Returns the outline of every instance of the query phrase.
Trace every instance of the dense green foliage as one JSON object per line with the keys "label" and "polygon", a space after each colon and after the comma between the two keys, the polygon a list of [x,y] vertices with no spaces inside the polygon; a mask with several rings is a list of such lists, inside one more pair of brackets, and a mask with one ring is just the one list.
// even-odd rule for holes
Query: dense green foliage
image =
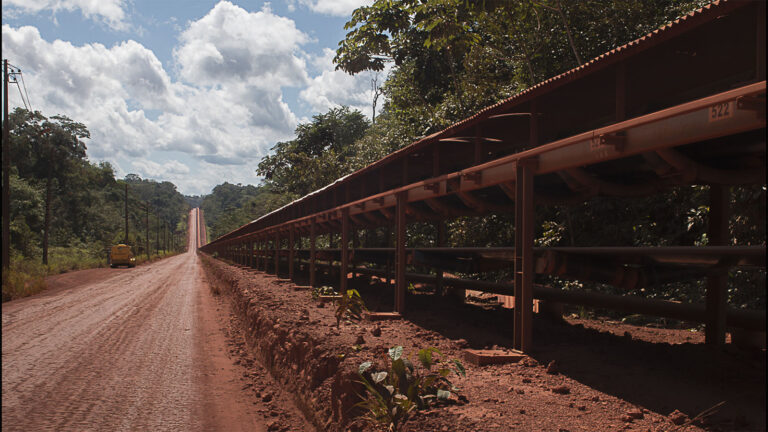
{"label": "dense green foliage", "polygon": [[214,239],[315,190],[323,187],[356,168],[355,158],[358,153],[356,145],[369,128],[369,122],[361,112],[344,107],[331,109],[327,113],[314,116],[311,122],[300,124],[296,129],[296,139],[277,143],[273,148],[273,154],[264,158],[258,166],[257,172],[265,178],[261,186],[223,184],[216,186],[210,195],[205,196],[201,205],[204,212],[210,238]]}
{"label": "dense green foliage", "polygon": [[149,229],[150,248],[155,252],[163,247],[163,231],[167,226],[170,233],[186,226],[184,221],[188,205],[172,183],[144,180],[133,174],[128,175],[124,181],[116,180],[112,166],[105,162],[94,164],[87,159],[84,139],[91,137],[86,126],[63,116],[47,118],[40,113],[17,108],[10,116],[11,162],[10,182],[11,274],[4,277],[3,300],[31,293],[44,285],[34,279],[67,270],[106,265],[106,251],[109,246],[125,241],[125,185],[127,181],[129,190],[129,233],[127,241],[139,253],[146,253],[147,235],[147,217],[143,202],[150,202]]}
{"label": "dense green foliage", "polygon": [[269,185],[254,186],[250,185],[244,186],[240,184],[235,185],[226,182],[215,187],[210,194],[203,198],[200,206],[204,212],[204,217],[208,232],[208,236],[211,240],[226,234],[258,217],[284,205],[291,200],[289,196],[274,192]]}
{"label": "dense green foliage", "polygon": [[387,101],[384,108],[389,123],[407,132],[401,147],[419,136],[436,131],[485,107],[576,66],[615,47],[638,37],[707,2],[699,0],[657,0],[638,2],[596,0],[575,2],[521,0],[517,1],[490,0],[480,1],[450,0],[377,0],[372,5],[356,9],[345,27],[350,31],[340,44],[335,60],[338,68],[353,74],[367,70],[382,70],[387,63],[395,65],[383,88]]}
{"label": "dense green foliage", "polygon": [[295,131],[297,136],[294,140],[278,143],[272,148],[274,155],[264,157],[258,166],[257,173],[265,178],[264,184],[272,187],[272,191],[294,198],[298,198],[329,184],[348,172],[348,159],[354,155],[354,142],[362,138],[370,124],[363,114],[358,111],[351,111],[346,107],[332,109],[324,114],[315,115],[311,122],[299,125]]}

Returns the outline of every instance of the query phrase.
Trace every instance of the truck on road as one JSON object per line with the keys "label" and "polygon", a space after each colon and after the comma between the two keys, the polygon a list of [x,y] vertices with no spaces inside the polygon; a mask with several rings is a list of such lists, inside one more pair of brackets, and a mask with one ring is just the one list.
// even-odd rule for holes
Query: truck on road
{"label": "truck on road", "polygon": [[136,260],[133,254],[129,245],[122,244],[118,244],[111,247],[110,256],[110,267],[114,268],[121,265],[125,265],[129,267],[134,267]]}

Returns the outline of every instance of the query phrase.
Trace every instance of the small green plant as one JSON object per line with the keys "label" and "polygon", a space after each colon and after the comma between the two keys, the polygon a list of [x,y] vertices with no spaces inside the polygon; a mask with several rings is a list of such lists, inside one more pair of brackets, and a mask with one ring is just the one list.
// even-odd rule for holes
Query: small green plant
{"label": "small green plant", "polygon": [[358,291],[353,289],[348,289],[341,297],[338,302],[337,308],[335,312],[335,316],[337,321],[337,328],[340,327],[340,323],[342,319],[354,320],[358,320],[362,319],[362,314],[367,310],[363,300]]}
{"label": "small green plant", "polygon": [[390,431],[395,432],[413,410],[420,409],[450,400],[453,393],[458,394],[459,389],[448,379],[452,372],[459,376],[465,376],[466,372],[461,362],[455,359],[444,361],[442,353],[435,347],[420,349],[417,355],[422,368],[416,368],[408,358],[403,356],[403,346],[395,346],[388,350],[389,369],[384,371],[373,371],[371,362],[364,362],[359,367],[360,382],[367,392],[359,397],[363,400],[355,405],[366,410],[366,419],[373,424],[387,424]]}
{"label": "small green plant", "polygon": [[317,299],[321,296],[326,296],[335,295],[339,294],[330,286],[319,286],[313,288],[311,292],[312,299]]}

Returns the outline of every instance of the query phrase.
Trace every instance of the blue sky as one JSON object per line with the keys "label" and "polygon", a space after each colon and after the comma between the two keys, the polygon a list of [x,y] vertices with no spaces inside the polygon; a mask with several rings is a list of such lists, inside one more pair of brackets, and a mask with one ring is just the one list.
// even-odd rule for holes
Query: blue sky
{"label": "blue sky", "polygon": [[[373,0],[202,1],[198,0],[4,0],[2,8],[2,56],[22,70],[32,107],[47,116],[64,114],[87,125],[92,137],[87,143],[90,160],[111,162],[120,177],[133,172],[145,178],[173,181],[184,194],[205,194],[222,182],[258,184],[255,168],[260,160],[276,142],[292,138],[296,125],[334,106],[348,105],[370,115],[371,73],[350,76],[334,69],[332,60],[336,46],[346,33],[343,27],[353,9]],[[24,105],[16,89],[12,86],[8,94],[11,107]]]}

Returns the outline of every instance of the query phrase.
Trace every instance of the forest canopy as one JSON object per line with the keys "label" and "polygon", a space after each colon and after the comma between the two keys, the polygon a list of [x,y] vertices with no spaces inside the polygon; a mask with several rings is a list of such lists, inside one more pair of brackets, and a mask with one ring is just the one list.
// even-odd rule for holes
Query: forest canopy
{"label": "forest canopy", "polygon": [[[106,265],[106,250],[109,246],[126,241],[138,253],[146,253],[147,244],[154,254],[159,249],[167,250],[169,236],[176,236],[175,246],[181,247],[181,233],[186,231],[186,216],[189,206],[172,183],[148,180],[131,173],[123,180],[115,179],[115,169],[107,162],[91,163],[87,157],[85,140],[91,136],[86,126],[63,115],[49,117],[17,107],[10,115],[10,216],[11,276],[18,276],[23,284],[26,276],[40,276],[70,269]],[[128,187],[128,234],[125,233],[125,201],[126,183]],[[8,277],[4,273],[3,300],[12,296],[6,292]],[[149,203],[150,215],[146,210],[145,203]]]}

